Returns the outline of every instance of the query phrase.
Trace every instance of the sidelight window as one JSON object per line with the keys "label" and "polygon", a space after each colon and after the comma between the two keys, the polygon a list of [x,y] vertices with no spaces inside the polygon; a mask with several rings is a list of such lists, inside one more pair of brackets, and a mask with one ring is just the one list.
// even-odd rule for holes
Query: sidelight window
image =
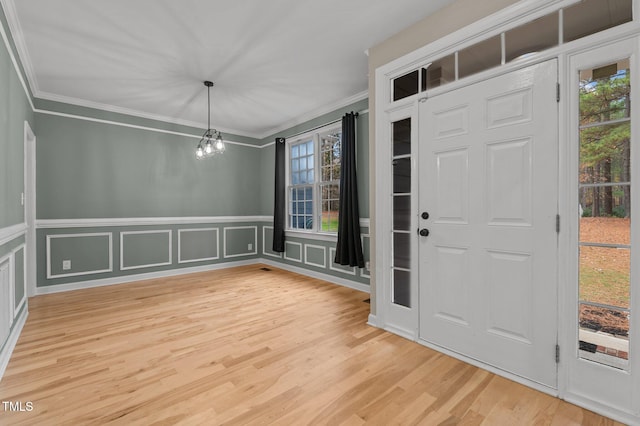
{"label": "sidelight window", "polygon": [[580,121],[579,184],[579,310],[579,339],[580,357],[622,369],[627,369],[629,353],[630,302],[631,284],[630,275],[631,243],[631,166],[630,160],[631,146],[631,93],[629,59],[624,59],[614,63],[580,71],[579,106]]}

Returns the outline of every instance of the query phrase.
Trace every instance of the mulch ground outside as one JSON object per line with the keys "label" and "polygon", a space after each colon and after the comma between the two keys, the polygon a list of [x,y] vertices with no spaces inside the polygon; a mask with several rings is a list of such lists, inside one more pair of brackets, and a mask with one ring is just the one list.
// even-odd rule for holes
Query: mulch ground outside
{"label": "mulch ground outside", "polygon": [[[580,242],[586,242],[616,244],[630,244],[630,219],[610,218],[598,217],[600,218],[580,218]],[[627,312],[586,305],[581,305],[579,314],[580,322],[580,327],[596,332],[606,333],[619,338],[628,338],[629,332],[629,316]],[[622,275],[629,274],[630,258],[628,250],[582,248],[581,253],[581,268],[588,268],[595,273],[604,271],[618,273]],[[622,305],[619,300],[628,300],[629,294],[629,285],[621,285],[597,289],[590,289],[594,294],[582,295],[586,300],[618,306]],[[581,342],[581,348],[593,352],[598,352],[624,359],[628,359],[628,353]]]}

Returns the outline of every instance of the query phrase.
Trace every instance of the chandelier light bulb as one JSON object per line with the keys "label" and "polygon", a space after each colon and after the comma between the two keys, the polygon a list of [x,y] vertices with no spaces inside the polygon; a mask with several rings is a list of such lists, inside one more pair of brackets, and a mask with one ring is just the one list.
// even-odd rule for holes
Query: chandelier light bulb
{"label": "chandelier light bulb", "polygon": [[210,81],[204,81],[204,84],[207,88],[207,129],[204,133],[196,149],[196,158],[199,159],[212,156],[216,154],[220,154],[225,151],[225,147],[221,133],[216,130],[211,128],[211,109],[210,88],[213,87],[214,83]]}

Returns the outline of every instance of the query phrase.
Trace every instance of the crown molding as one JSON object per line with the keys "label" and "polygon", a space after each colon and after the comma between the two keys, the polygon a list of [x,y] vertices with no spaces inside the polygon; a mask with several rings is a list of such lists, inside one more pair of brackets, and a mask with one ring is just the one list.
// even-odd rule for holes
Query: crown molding
{"label": "crown molding", "polygon": [[[39,91],[37,82],[31,59],[26,46],[21,25],[17,17],[17,11],[13,0],[0,0],[9,27],[8,29],[12,37],[18,56],[20,62],[26,76],[27,82],[32,93],[36,93]],[[11,50],[8,45],[8,50]]]}
{"label": "crown molding", "polygon": [[[30,106],[34,110],[35,108],[33,102],[32,97],[22,72],[19,64],[20,58],[16,58],[4,25],[0,21],[0,35],[1,35],[7,51],[15,70],[18,78],[23,88],[25,95]],[[0,5],[1,5],[6,16],[8,16],[6,7],[6,0],[0,0]],[[10,22],[9,17],[7,17],[8,24]]]}
{"label": "crown molding", "polygon": [[339,109],[368,98],[369,94],[368,90],[367,90],[337,102],[329,104],[306,113],[294,119],[284,123],[267,131],[267,132],[260,137],[262,139],[266,138],[279,132],[281,132],[326,114],[330,113]]}
{"label": "crown molding", "polygon": [[[112,125],[137,129],[180,136],[196,139],[202,139],[202,134],[190,134],[153,127],[136,125],[117,121],[100,119],[86,116],[64,113],[54,111],[38,109],[33,108],[34,113],[50,115],[80,120]],[[229,140],[231,139],[224,139],[225,144],[239,145],[254,148],[261,148],[263,146]]]}
{"label": "crown molding", "polygon": [[[35,97],[45,100],[73,105],[105,111],[157,121],[187,126],[197,128],[206,128],[206,124],[163,116],[111,105],[45,92],[39,91]],[[269,130],[263,134],[253,133],[249,133],[227,128],[216,126],[219,131],[262,140],[269,136],[306,122],[325,114],[327,114],[357,102],[368,98],[368,91],[364,91],[341,101],[326,105]],[[46,110],[38,110],[38,112],[50,112]]]}
{"label": "crown molding", "polygon": [[[39,99],[62,103],[109,112],[146,119],[196,128],[207,129],[207,124],[155,114],[113,105],[86,100],[78,98],[55,94],[49,92],[39,91],[33,96]],[[260,139],[259,135],[228,128],[217,126],[215,127],[223,133],[234,134],[239,136],[250,137],[256,139]]]}

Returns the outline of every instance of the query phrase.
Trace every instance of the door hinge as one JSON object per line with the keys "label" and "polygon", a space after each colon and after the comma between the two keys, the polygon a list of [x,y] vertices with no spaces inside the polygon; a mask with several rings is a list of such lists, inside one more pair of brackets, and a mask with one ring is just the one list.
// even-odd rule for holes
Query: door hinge
{"label": "door hinge", "polygon": [[555,359],[556,363],[559,363],[560,359],[560,347],[557,343],[556,345],[555,350]]}
{"label": "door hinge", "polygon": [[556,98],[557,102],[560,102],[560,83],[557,83],[556,86]]}
{"label": "door hinge", "polygon": [[556,216],[556,232],[559,233],[560,231],[560,216],[558,213]]}

